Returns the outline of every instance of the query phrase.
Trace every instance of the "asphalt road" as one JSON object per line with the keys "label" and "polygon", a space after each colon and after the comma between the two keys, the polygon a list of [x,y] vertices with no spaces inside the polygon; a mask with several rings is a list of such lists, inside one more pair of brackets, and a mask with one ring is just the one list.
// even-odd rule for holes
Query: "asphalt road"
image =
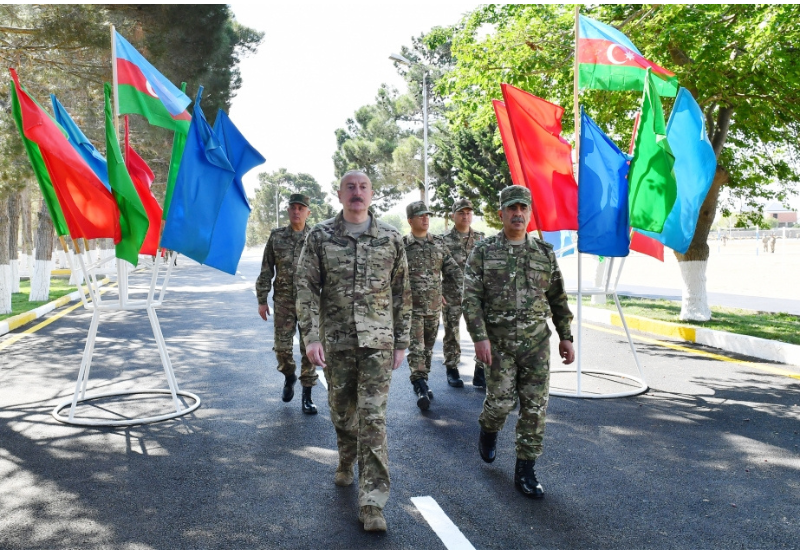
{"label": "asphalt road", "polygon": [[[728,361],[696,353],[714,351],[695,346],[686,352],[649,339],[636,342],[651,390],[638,397],[604,400],[550,398],[545,452],[536,465],[547,496],[541,501],[530,501],[513,490],[513,412],[498,441],[498,460],[489,466],[477,456],[477,419],[484,395],[471,386],[471,349],[467,346],[461,366],[465,389],[447,387],[439,343],[435,351],[431,410],[422,414],[416,407],[405,364],[395,373],[390,393],[388,421],[392,492],[386,511],[388,534],[365,534],[357,520],[357,487],[337,488],[332,481],[337,461],[335,438],[322,385],[313,394],[320,413],[314,417],[301,414],[299,391],[289,405],[280,400],[282,381],[272,351],[272,323],[259,320],[253,290],[261,255],[249,251],[240,265],[241,275],[229,276],[181,258],[159,318],[180,387],[202,397],[200,409],[176,420],[126,428],[84,428],[60,424],[49,415],[55,404],[72,394],[91,315],[79,308],[0,350],[0,549],[82,549],[400,548],[433,549],[446,547],[410,498],[430,495],[474,548],[655,548],[800,548],[800,368]],[[89,383],[89,393],[122,388],[167,388],[150,328],[143,312],[104,314]],[[613,328],[585,329],[584,367],[635,372],[627,342]],[[79,408],[79,414],[109,417],[151,410],[168,411],[169,398],[94,401]],[[19,335],[19,330],[0,339],[0,344]],[[592,377],[583,386],[592,392]]]}

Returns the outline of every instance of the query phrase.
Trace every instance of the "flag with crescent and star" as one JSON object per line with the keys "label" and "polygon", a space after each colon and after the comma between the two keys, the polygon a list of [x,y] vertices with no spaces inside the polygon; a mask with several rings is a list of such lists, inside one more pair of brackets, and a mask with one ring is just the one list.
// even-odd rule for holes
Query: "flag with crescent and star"
{"label": "flag with crescent and star", "polygon": [[677,78],[675,74],[643,57],[634,44],[622,33],[613,27],[581,15],[579,21],[578,51],[579,77],[579,88],[584,89],[595,89],[620,91],[627,90],[643,91],[646,69],[651,69],[654,87],[660,96],[676,97],[678,89]]}

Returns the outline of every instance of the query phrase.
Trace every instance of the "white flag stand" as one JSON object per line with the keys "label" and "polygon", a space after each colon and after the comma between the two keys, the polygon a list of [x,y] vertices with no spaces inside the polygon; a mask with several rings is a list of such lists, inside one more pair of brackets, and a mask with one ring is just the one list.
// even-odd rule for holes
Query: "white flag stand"
{"label": "white flag stand", "polygon": [[[90,302],[83,297],[84,307],[93,311],[92,318],[74,393],[72,397],[59,403],[52,411],[52,416],[58,421],[69,424],[88,426],[126,426],[143,424],[172,419],[192,412],[200,406],[201,400],[197,395],[179,389],[168,353],[155,309],[162,304],[177,253],[170,253],[157,300],[155,294],[161,263],[160,249],[150,267],[152,271],[149,290],[146,299],[133,300],[129,298],[128,277],[130,264],[121,260],[117,260],[117,277],[119,289],[118,298],[113,300],[103,300],[96,276],[98,268],[115,257],[100,258],[88,266],[78,247],[75,246],[75,257],[79,263],[89,290]],[[95,343],[101,312],[131,311],[142,309],[146,310],[155,338],[168,385],[168,389],[137,389],[86,395],[86,391],[93,357]],[[76,410],[78,403],[105,398],[138,394],[170,394],[175,411],[158,415],[117,420],[107,419],[84,419],[76,417]],[[186,407],[177,396],[188,398],[194,401],[190,406]],[[61,411],[69,406],[68,416],[61,415]]]}

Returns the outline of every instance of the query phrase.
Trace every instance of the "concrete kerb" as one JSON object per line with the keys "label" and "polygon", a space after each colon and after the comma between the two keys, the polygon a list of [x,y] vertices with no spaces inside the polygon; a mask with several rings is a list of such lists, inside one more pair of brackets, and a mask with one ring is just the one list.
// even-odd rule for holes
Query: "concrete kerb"
{"label": "concrete kerb", "polygon": [[[698,328],[626,314],[625,318],[631,330],[663,336],[701,344],[737,354],[780,363],[800,366],[800,346],[761,338],[702,328]],[[582,318],[587,321],[622,327],[622,322],[618,313],[613,311],[583,306],[582,311]]]}
{"label": "concrete kerb", "polygon": [[[43,316],[48,313],[73,301],[80,300],[80,293],[84,290],[80,289],[69,294],[29,311],[9,318],[0,322],[0,336],[27,324]],[[102,286],[110,282],[110,278],[103,278],[98,284]]]}

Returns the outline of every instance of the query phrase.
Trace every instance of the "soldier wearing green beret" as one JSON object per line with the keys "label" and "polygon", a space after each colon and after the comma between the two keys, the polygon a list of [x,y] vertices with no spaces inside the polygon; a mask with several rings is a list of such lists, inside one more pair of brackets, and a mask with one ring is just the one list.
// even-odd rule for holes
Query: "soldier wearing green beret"
{"label": "soldier wearing green beret", "polygon": [[[297,263],[306,237],[310,230],[306,223],[309,213],[310,200],[308,196],[303,194],[291,194],[287,211],[291,223],[285,227],[274,229],[271,233],[264,251],[261,272],[256,282],[259,315],[266,321],[270,312],[268,304],[268,296],[272,288],[272,279],[275,278],[273,300],[275,309],[274,316],[274,349],[278,363],[278,369],[285,377],[282,399],[285,403],[291,401],[294,395],[294,385],[297,380],[295,359],[293,353],[293,339],[298,326],[295,302],[297,293],[295,278]],[[315,367],[306,356],[302,327],[300,337],[301,365],[300,380],[303,393],[301,406],[304,414],[317,414],[317,409],[312,400],[311,391],[318,378]]]}
{"label": "soldier wearing green beret", "polygon": [[562,277],[551,245],[526,233],[531,214],[531,195],[527,187],[511,186],[501,190],[499,214],[503,222],[503,231],[478,243],[468,259],[464,282],[463,312],[475,349],[476,357],[486,364],[486,396],[480,417],[479,454],[485,462],[495,461],[497,434],[503,427],[507,417],[519,401],[519,417],[516,427],[516,446],[515,487],[527,497],[540,498],[545,494],[534,472],[535,461],[541,455],[549,390],[550,332],[546,320],[551,317],[559,337],[559,352],[565,364],[573,363],[574,357],[570,324],[572,319]]}
{"label": "soldier wearing green beret", "polygon": [[[432,351],[438,332],[439,318],[443,302],[454,304],[461,302],[460,290],[463,283],[463,275],[462,271],[444,244],[442,237],[428,233],[430,212],[424,202],[416,201],[407,206],[406,211],[411,233],[403,237],[408,265],[413,304],[412,311],[410,343],[408,361],[411,373],[410,377],[417,399],[417,406],[424,411],[429,408],[432,395],[427,384],[432,362]],[[443,296],[442,277],[448,282],[448,294]],[[455,368],[455,379],[463,385]],[[448,381],[454,377],[448,369]]]}

